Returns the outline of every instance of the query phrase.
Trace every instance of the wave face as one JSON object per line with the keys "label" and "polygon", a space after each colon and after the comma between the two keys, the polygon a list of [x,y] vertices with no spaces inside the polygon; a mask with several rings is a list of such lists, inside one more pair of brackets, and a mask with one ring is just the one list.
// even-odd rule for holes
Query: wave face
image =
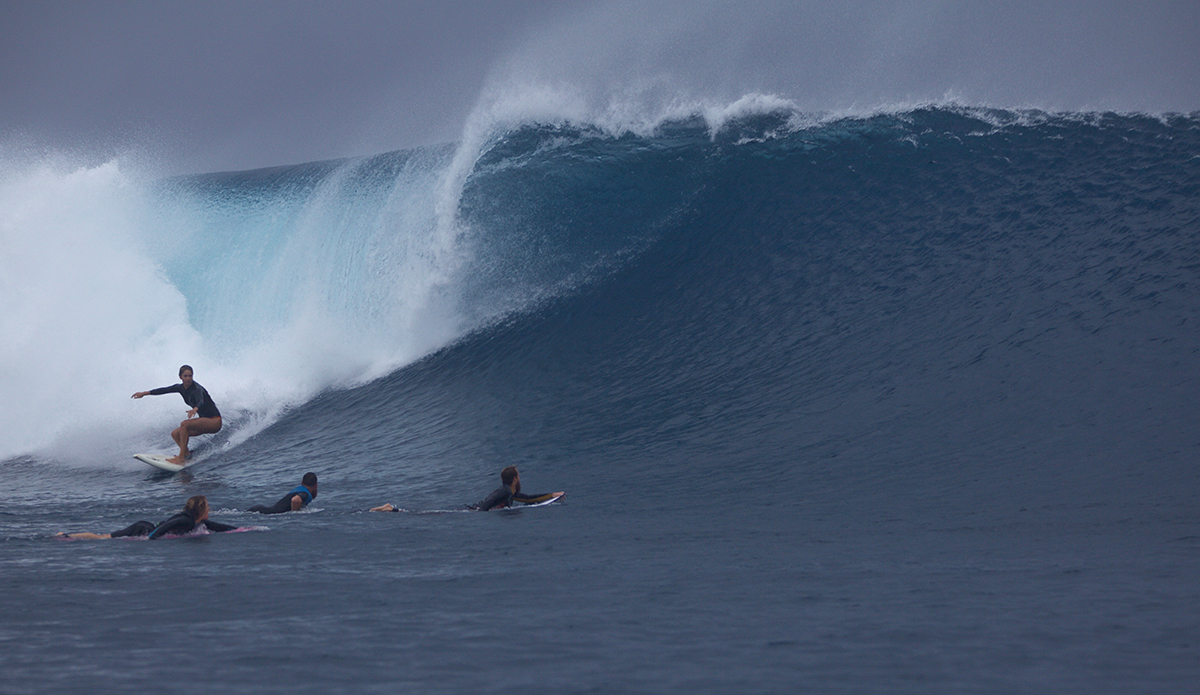
{"label": "wave face", "polygon": [[760,114],[732,121],[714,134],[702,122],[673,122],[646,136],[613,136],[585,128],[529,126],[510,133],[482,156],[462,193],[459,214],[472,257],[459,282],[460,316],[474,312],[493,320],[431,357],[354,391],[326,395],[278,431],[281,438],[320,427],[328,451],[410,463],[415,473],[431,460],[599,462],[630,485],[686,499],[781,484],[844,502],[848,495],[902,496],[911,504],[975,505],[1020,492],[1025,503],[1051,503],[1067,490],[1077,499],[1136,505],[1176,494],[1169,481],[1197,480],[1189,461],[1200,441],[1189,421],[1196,408],[1200,159],[1197,120],[1109,115],[1079,116],[928,109],[799,127],[787,113]]}
{"label": "wave face", "polygon": [[[1138,460],[1181,473],[1172,461],[1198,442],[1188,422],[1196,394],[1199,128],[1195,117],[1072,115],[932,108],[861,118],[808,122],[783,109],[744,114],[714,127],[700,118],[669,121],[642,135],[567,124],[518,126],[487,143],[449,194],[455,151],[443,148],[257,171],[180,178],[136,186],[102,167],[77,187],[122,191],[120,212],[93,231],[130,258],[99,259],[93,273],[139,275],[139,285],[115,279],[99,298],[120,311],[84,328],[107,353],[88,360],[116,366],[110,379],[91,379],[113,395],[171,380],[118,352],[167,364],[198,361],[197,375],[235,415],[221,450],[231,450],[297,405],[326,393],[291,416],[291,422],[319,421],[327,436],[317,449],[350,447],[373,456],[426,459],[430,448],[462,458],[557,458],[570,451],[656,464],[629,474],[653,479],[731,465],[746,482],[796,477],[812,484],[891,486],[899,476],[931,494],[952,479],[1015,475],[1081,485],[1116,484]],[[22,372],[47,371],[37,339],[70,360],[97,345],[58,346],[33,326],[7,357]],[[421,443],[418,454],[397,443],[396,430]],[[136,440],[160,424],[134,418]],[[76,374],[38,390],[74,389]],[[122,239],[110,233],[131,219],[138,227]],[[38,297],[13,302],[36,315]],[[123,402],[112,418],[139,412]],[[87,273],[70,290],[96,285]]]}
{"label": "wave face", "polygon": [[[620,692],[735,692],[751,681],[762,691],[1037,692],[1051,683],[1082,692],[1185,691],[1195,682],[1196,516],[1200,340],[1200,118],[926,108],[855,118],[816,119],[785,108],[751,108],[721,119],[679,118],[636,132],[565,122],[496,128],[471,144],[256,171],[146,181],[114,164],[79,171],[27,168],[0,181],[4,242],[0,545],[7,591],[15,688],[95,682],[89,654],[167,643],[195,619],[195,603],[145,586],[208,581],[197,659],[140,659],[119,677],[131,685],[210,681],[230,692],[261,692],[276,675],[260,665],[311,657],[311,692],[390,684],[433,693],[539,685]],[[166,433],[184,410],[177,398],[129,400],[129,392],[168,383],[185,360],[221,406],[227,428],[202,440],[195,467],[163,477],[128,459],[134,450],[167,450]],[[208,494],[218,521],[269,532],[148,544],[51,541],[55,530],[105,530],[168,516],[191,494]],[[507,463],[520,465],[527,492],[569,491],[564,504],[495,514],[448,513],[485,496]],[[243,509],[277,499],[309,469],[321,476],[321,494],[306,512],[264,519]],[[386,501],[413,513],[363,514]]]}

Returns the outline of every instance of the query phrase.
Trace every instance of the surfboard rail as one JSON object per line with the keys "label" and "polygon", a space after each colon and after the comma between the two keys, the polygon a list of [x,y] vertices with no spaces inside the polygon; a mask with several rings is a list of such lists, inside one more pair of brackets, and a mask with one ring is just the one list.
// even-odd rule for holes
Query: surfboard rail
{"label": "surfboard rail", "polygon": [[136,459],[156,468],[167,471],[173,472],[177,472],[181,471],[191,463],[178,464],[168,461],[168,457],[155,454],[139,453],[132,456]]}

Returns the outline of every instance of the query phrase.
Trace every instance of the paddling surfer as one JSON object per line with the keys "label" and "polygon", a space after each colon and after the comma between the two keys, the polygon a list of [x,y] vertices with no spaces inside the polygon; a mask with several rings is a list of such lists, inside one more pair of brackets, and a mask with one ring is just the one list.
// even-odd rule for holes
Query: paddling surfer
{"label": "paddling surfer", "polygon": [[186,418],[170,435],[179,447],[178,455],[166,460],[172,463],[183,465],[189,456],[188,441],[191,436],[216,433],[222,428],[222,419],[219,411],[205,388],[193,380],[193,368],[185,364],[179,369],[180,384],[134,393],[131,397],[136,400],[148,395],[162,395],[170,393],[179,393],[187,405],[191,406]]}
{"label": "paddling surfer", "polygon": [[516,503],[523,504],[534,504],[541,503],[562,495],[563,492],[532,494],[522,493],[519,472],[516,466],[507,466],[501,472],[501,479],[502,485],[483,500],[472,505],[467,505],[466,509],[484,511],[507,508]]}
{"label": "paddling surfer", "polygon": [[308,472],[303,477],[300,485],[289,492],[281,499],[272,506],[258,505],[251,507],[246,511],[266,514],[272,514],[285,513],[291,511],[298,511],[309,504],[318,495],[318,483],[316,473]]}
{"label": "paddling surfer", "polygon": [[143,520],[137,522],[123,529],[109,533],[100,534],[88,532],[58,533],[56,536],[72,539],[106,539],[124,537],[147,537],[152,540],[168,535],[183,535],[203,526],[208,532],[219,533],[236,530],[237,527],[213,521],[208,518],[209,506],[206,496],[193,496],[187,500],[182,511],[158,524]]}
{"label": "paddling surfer", "polygon": [[[562,496],[563,492],[558,492],[530,495],[521,492],[519,472],[515,466],[507,466],[501,472],[501,478],[502,486],[493,492],[485,499],[472,505],[467,505],[465,509],[484,511],[507,508],[515,504],[536,504],[549,501]],[[389,503],[380,506],[371,508],[371,512],[399,512],[401,509]]]}

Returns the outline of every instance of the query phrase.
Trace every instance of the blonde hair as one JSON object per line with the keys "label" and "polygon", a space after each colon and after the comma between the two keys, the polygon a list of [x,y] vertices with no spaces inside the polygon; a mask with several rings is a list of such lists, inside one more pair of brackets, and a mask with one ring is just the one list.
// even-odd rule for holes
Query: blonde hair
{"label": "blonde hair", "polygon": [[183,511],[189,514],[195,518],[200,518],[208,508],[207,498],[202,495],[198,495],[192,497],[187,500]]}

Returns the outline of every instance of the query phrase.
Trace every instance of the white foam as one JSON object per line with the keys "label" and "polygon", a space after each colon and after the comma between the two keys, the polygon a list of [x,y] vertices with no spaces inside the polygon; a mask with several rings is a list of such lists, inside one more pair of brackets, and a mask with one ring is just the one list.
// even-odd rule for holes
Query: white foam
{"label": "white foam", "polygon": [[150,413],[124,412],[131,393],[149,377],[145,364],[174,364],[182,353],[204,360],[202,341],[188,323],[186,302],[142,250],[134,232],[147,213],[139,185],[114,162],[79,169],[49,160],[27,165],[5,164],[0,179],[0,302],[6,308],[0,314],[0,383],[0,416],[6,424],[0,432],[0,459],[47,445],[66,428],[123,427],[127,422],[145,423]]}
{"label": "white foam", "polygon": [[0,460],[35,453],[74,465],[125,465],[132,450],[169,450],[168,431],[184,417],[187,406],[176,396],[130,400],[132,392],[175,383],[178,365],[189,363],[225,414],[224,446],[235,446],[324,389],[361,383],[385,374],[452,340],[466,328],[456,319],[453,297],[454,243],[452,215],[440,225],[435,210],[445,156],[411,162],[393,182],[355,177],[365,160],[348,162],[301,199],[207,199],[158,185],[127,170],[124,161],[79,167],[47,157],[0,162],[0,330],[6,338],[0,342]]}

